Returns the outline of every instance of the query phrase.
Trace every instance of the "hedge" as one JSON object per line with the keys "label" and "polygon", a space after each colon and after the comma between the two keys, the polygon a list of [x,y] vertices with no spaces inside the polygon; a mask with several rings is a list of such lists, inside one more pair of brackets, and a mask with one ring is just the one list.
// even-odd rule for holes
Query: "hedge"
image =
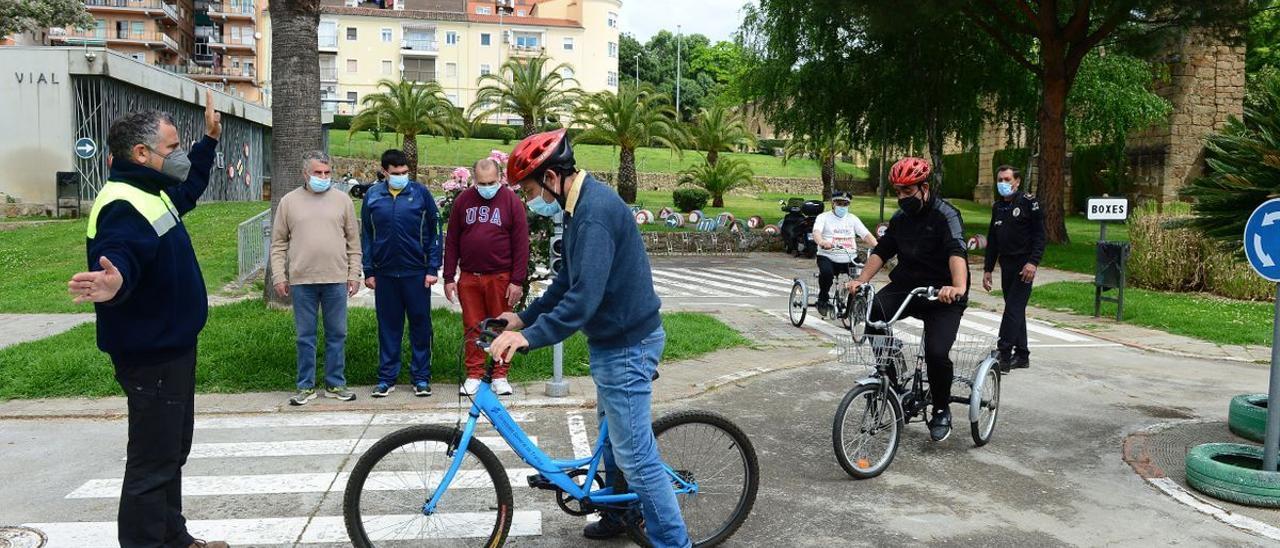
{"label": "hedge", "polygon": [[1175,291],[1204,291],[1228,298],[1250,300],[1269,300],[1273,295],[1275,285],[1257,276],[1246,263],[1237,256],[1235,249],[1224,249],[1217,241],[1207,238],[1192,227],[1188,216],[1160,215],[1139,208],[1129,222],[1129,233],[1132,249],[1127,268],[1128,281],[1135,286],[1156,290]]}
{"label": "hedge", "polygon": [[329,129],[335,129],[348,130],[353,116],[349,115],[343,115],[335,114],[334,119]]}
{"label": "hedge", "polygon": [[978,180],[978,152],[967,152],[947,155],[943,155],[943,183],[941,189],[941,193],[944,198],[950,198],[970,200],[974,198],[974,190]]}
{"label": "hedge", "polygon": [[784,151],[788,144],[788,140],[778,139],[761,139],[757,141],[757,149],[760,154],[769,155],[775,155],[775,151]]}

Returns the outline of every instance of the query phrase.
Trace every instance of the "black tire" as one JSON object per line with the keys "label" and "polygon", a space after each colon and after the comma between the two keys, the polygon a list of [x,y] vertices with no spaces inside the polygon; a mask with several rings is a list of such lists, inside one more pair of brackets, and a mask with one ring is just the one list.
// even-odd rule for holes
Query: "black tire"
{"label": "black tire", "polygon": [[868,303],[864,292],[855,292],[849,295],[846,309],[850,322],[848,326],[854,343],[861,344],[866,341],[866,320]]}
{"label": "black tire", "polygon": [[803,325],[807,313],[808,301],[808,293],[807,288],[803,282],[799,280],[794,280],[788,303],[788,317],[793,326],[799,327]]}
{"label": "black tire", "polygon": [[[979,414],[978,420],[970,422],[972,438],[976,447],[981,447],[989,443],[995,429],[998,417],[1001,379],[997,364],[993,364],[987,368],[980,394],[971,394],[970,407],[974,405],[972,395],[978,396]],[[975,383],[979,379],[974,379]]]}
{"label": "black tire", "polygon": [[[360,457],[353,469],[346,486],[343,501],[343,514],[347,531],[353,545],[359,548],[366,548],[376,546],[365,528],[365,520],[385,512],[389,515],[420,514],[422,502],[435,490],[429,479],[423,479],[426,488],[410,488],[405,490],[404,504],[395,504],[393,508],[370,508],[370,511],[382,510],[370,516],[363,516],[362,503],[368,502],[372,505],[376,500],[365,501],[367,494],[377,493],[381,499],[390,498],[384,489],[365,491],[366,482],[377,465],[382,461],[395,471],[401,465],[391,464],[393,452],[409,445],[415,453],[421,443],[421,454],[428,455],[434,447],[442,449],[452,444],[457,431],[452,428],[435,425],[418,425],[398,430],[381,439]],[[467,448],[467,454],[481,464],[493,487],[491,500],[478,492],[484,489],[467,489],[465,494],[451,490],[442,501],[440,510],[433,518],[444,521],[449,509],[456,510],[458,504],[466,504],[465,512],[494,512],[494,526],[483,546],[493,548],[503,545],[509,532],[514,514],[511,487],[506,473],[499,459],[484,444],[473,438]],[[447,535],[458,528],[445,523],[439,529]],[[436,546],[442,545],[441,541],[423,538],[418,541]],[[443,469],[447,467],[451,459],[441,450]],[[419,479],[432,477],[423,470],[417,470]],[[396,474],[388,479],[404,481],[405,474]],[[476,539],[466,539],[465,544],[473,547]],[[427,462],[428,457],[418,458],[413,461]],[[419,530],[426,531],[426,524]]]}
{"label": "black tire", "polygon": [[[833,422],[832,441],[837,460],[846,473],[856,479],[868,479],[880,475],[891,463],[896,454],[904,424],[903,411],[898,400],[878,384],[857,385],[846,394],[837,409]],[[867,418],[872,420],[870,436],[884,440],[885,445],[878,455],[851,455],[850,444],[858,439],[859,435],[868,434]],[[849,409],[861,403],[858,411],[851,414]],[[878,457],[873,463],[868,456]],[[855,423],[848,423],[845,419],[853,419]],[[886,411],[891,416],[885,417]],[[860,443],[857,448],[864,446]]]}
{"label": "black tire", "polygon": [[842,289],[838,289],[836,297],[834,301],[837,317],[840,318],[842,327],[847,330],[851,329],[853,324],[851,319],[850,308],[852,304],[852,299],[847,296],[846,292]]}
{"label": "black tire", "polygon": [[[700,478],[698,472],[714,468],[716,474],[741,472],[741,480],[730,479],[727,483],[740,485],[741,491],[736,500],[723,499],[727,505],[716,505],[711,513],[724,518],[712,518],[708,526],[703,526],[702,520],[690,519],[707,507],[698,506],[720,490],[710,489],[695,495],[676,495],[694,548],[716,546],[732,536],[746,520],[755,502],[759,481],[758,459],[754,447],[747,436],[727,418],[714,412],[695,410],[685,410],[665,415],[654,422],[653,427],[663,462],[678,472],[690,473],[698,484],[700,490],[717,484],[707,482],[712,476]],[[741,470],[732,459],[727,464],[721,459],[709,459],[704,455],[683,453],[675,450],[693,443],[704,448],[710,446],[733,448],[741,461]],[[638,517],[628,528],[627,532],[632,541],[643,547],[651,546],[644,532],[644,520]],[[718,432],[728,444],[708,443]],[[690,431],[676,437],[687,426]],[[663,433],[671,433],[664,441]]]}
{"label": "black tire", "polygon": [[1239,436],[1258,443],[1264,443],[1268,398],[1268,394],[1244,394],[1232,397],[1229,407],[1228,423],[1230,431]]}
{"label": "black tire", "polygon": [[1186,458],[1186,471],[1188,484],[1193,488],[1207,495],[1223,500],[1251,506],[1280,508],[1280,472],[1262,471],[1263,452],[1260,447],[1242,444],[1224,443],[1210,443],[1197,446],[1189,451]]}

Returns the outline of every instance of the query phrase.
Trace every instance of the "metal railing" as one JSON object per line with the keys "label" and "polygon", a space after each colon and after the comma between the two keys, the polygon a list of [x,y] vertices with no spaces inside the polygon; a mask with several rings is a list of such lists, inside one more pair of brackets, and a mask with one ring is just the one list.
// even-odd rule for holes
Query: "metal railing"
{"label": "metal railing", "polygon": [[272,220],[270,214],[272,210],[268,209],[239,224],[237,228],[238,271],[237,284],[243,285],[247,280],[265,269],[270,247],[270,240]]}
{"label": "metal railing", "polygon": [[231,67],[208,67],[196,65],[173,65],[156,63],[156,66],[172,73],[195,76],[216,76],[229,77],[256,78],[256,70],[252,68],[246,67],[237,68]]}
{"label": "metal railing", "polygon": [[436,81],[436,71],[416,70],[404,70],[402,73],[402,79],[406,81],[427,83]]}
{"label": "metal railing", "polygon": [[91,8],[95,7],[126,8],[160,10],[164,4],[161,0],[83,0],[85,5]]}
{"label": "metal railing", "polygon": [[406,39],[401,41],[401,48],[407,50],[425,52],[439,52],[438,42],[434,39]]}
{"label": "metal railing", "polygon": [[50,37],[56,39],[85,39],[108,40],[127,40],[145,42],[172,42],[172,39],[163,33],[154,31],[145,31],[135,32],[130,29],[116,29],[90,29],[86,30],[70,29],[63,29],[59,32],[51,32]]}
{"label": "metal railing", "polygon": [[543,54],[545,50],[544,46],[538,45],[533,46],[527,45],[521,45],[515,44],[511,46],[511,52],[516,55],[527,56],[537,56]]}
{"label": "metal railing", "polygon": [[318,37],[318,48],[337,48],[338,42],[338,36],[335,34],[331,35],[321,34]]}
{"label": "metal railing", "polygon": [[216,14],[245,15],[252,16],[255,12],[255,6],[253,2],[244,1],[244,2],[237,1],[210,2],[210,11]]}
{"label": "metal railing", "polygon": [[320,81],[337,81],[337,71],[336,67],[328,67],[320,66]]}

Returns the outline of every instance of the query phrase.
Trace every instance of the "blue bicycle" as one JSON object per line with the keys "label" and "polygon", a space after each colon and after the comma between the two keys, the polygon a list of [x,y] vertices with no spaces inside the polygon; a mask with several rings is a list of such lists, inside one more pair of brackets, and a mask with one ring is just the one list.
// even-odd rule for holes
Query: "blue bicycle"
{"label": "blue bicycle", "polygon": [[[515,523],[519,535],[538,531],[535,513],[514,511],[511,482],[524,480],[530,487],[554,492],[560,510],[580,517],[598,511],[619,511],[628,516],[628,534],[638,545],[648,546],[635,492],[605,485],[602,475],[603,442],[607,435],[607,425],[602,422],[591,457],[564,461],[550,458],[529,438],[491,389],[493,358],[489,359],[466,421],[453,426],[421,425],[404,428],[384,437],[366,451],[353,468],[344,493],[343,514],[350,541],[357,547],[386,546],[419,546],[430,540],[432,546],[503,546]],[[708,411],[686,410],[663,416],[653,423],[654,434],[694,546],[713,546],[732,536],[745,520],[754,504],[759,478],[757,455],[748,437],[727,418]],[[477,421],[484,415],[511,450],[533,469],[522,479],[517,472],[508,472],[486,443],[476,436]],[[500,320],[484,320],[477,343],[485,350],[506,324]]]}

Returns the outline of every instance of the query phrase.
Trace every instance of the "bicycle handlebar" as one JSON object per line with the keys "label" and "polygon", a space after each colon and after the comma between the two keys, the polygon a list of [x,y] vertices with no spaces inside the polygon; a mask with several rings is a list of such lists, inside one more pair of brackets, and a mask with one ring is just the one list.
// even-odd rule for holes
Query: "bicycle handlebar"
{"label": "bicycle handlebar", "polygon": [[[870,317],[872,306],[868,305],[866,321],[867,326],[879,329],[885,329],[889,327],[900,320],[902,314],[910,303],[915,297],[922,297],[930,301],[934,301],[938,300],[938,295],[941,289],[930,286],[918,287],[910,291],[897,310],[891,319],[883,321],[871,321]],[[872,302],[874,298],[874,288],[869,284],[864,284],[858,287],[858,291],[868,292],[868,303]]]}
{"label": "bicycle handlebar", "polygon": [[[495,318],[488,318],[479,323],[476,329],[479,331],[475,344],[483,350],[488,351],[493,341],[505,330],[508,325],[506,320]],[[527,353],[527,348],[522,348],[517,351],[520,353]]]}

